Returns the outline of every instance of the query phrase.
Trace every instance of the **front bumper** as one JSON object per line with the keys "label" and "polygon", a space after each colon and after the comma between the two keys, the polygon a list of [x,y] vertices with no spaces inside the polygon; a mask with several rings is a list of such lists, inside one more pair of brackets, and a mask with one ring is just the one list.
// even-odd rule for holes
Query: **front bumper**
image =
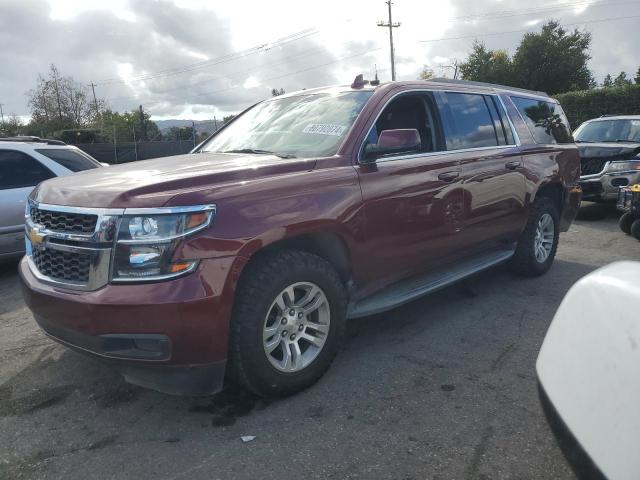
{"label": "front bumper", "polygon": [[580,184],[583,190],[583,200],[608,201],[613,201],[617,200],[618,191],[620,187],[640,183],[640,172],[634,172],[632,173],[607,173],[597,176],[587,176],[581,177]]}
{"label": "front bumper", "polygon": [[127,381],[171,394],[209,395],[222,389],[227,352],[230,316],[236,275],[242,262],[238,256],[202,260],[197,270],[191,274],[174,280],[144,284],[108,285],[96,291],[81,292],[50,285],[38,279],[31,270],[26,258],[21,261],[19,269],[25,301],[40,326],[50,337],[76,350],[110,362],[122,373]]}

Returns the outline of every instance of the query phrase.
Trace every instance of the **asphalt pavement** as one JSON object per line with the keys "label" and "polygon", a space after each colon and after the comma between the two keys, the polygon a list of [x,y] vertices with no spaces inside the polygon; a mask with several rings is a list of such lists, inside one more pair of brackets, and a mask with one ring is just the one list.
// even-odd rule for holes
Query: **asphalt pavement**
{"label": "asphalt pavement", "polygon": [[[232,387],[212,398],[177,398],[127,384],[108,366],[73,352],[44,337],[22,301],[15,264],[0,266],[0,479],[78,478],[88,479],[398,479],[564,479],[573,477],[544,419],[537,397],[535,359],[547,328],[563,296],[576,280],[598,267],[622,258],[640,260],[640,242],[618,231],[615,207],[586,204],[569,232],[562,234],[556,262],[547,275],[534,279],[517,278],[501,267],[387,313],[350,322],[347,343],[324,378],[315,386],[290,398],[267,402]],[[256,436],[244,443],[241,436]]]}

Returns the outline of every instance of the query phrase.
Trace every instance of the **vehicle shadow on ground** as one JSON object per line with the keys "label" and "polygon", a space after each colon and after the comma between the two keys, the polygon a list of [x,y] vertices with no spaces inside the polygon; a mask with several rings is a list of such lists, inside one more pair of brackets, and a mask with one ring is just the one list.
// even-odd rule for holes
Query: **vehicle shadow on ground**
{"label": "vehicle shadow on ground", "polygon": [[582,202],[582,203],[575,220],[582,221],[590,221],[613,220],[617,221],[622,214],[623,213],[618,210],[615,202],[600,203]]}
{"label": "vehicle shadow on ground", "polygon": [[[207,398],[173,397],[127,384],[110,366],[52,343],[42,348],[34,361],[0,386],[0,421],[13,416],[24,429],[27,424],[50,433],[46,448],[34,441],[30,454],[0,468],[9,475],[37,473],[45,460],[77,452],[93,453],[112,446],[144,442],[157,442],[168,445],[201,438],[204,432],[213,429],[238,441],[240,434],[262,432],[262,424],[278,424],[292,416],[301,416],[312,422],[329,422],[337,415],[362,429],[377,429],[377,423],[385,420],[363,415],[377,397],[382,403],[397,402],[400,409],[410,408],[416,396],[430,403],[430,414],[434,419],[451,417],[457,412],[447,398],[457,389],[470,389],[492,408],[501,401],[505,408],[528,408],[542,425],[542,415],[533,407],[522,407],[523,403],[538,404],[535,395],[522,401],[523,392],[535,392],[534,352],[530,346],[517,351],[523,335],[534,336],[538,346],[555,311],[570,285],[596,267],[558,260],[546,276],[534,279],[515,277],[503,267],[479,274],[463,282],[383,314],[349,321],[346,345],[325,377],[316,385],[294,397],[278,400],[263,400],[229,383],[222,393]],[[516,382],[527,382],[527,389],[508,387],[494,378],[516,354],[526,356],[526,367],[518,367]],[[546,309],[534,315],[529,314],[542,301]],[[404,421],[393,412],[388,412],[393,422]],[[535,330],[527,330],[527,322],[535,322]],[[340,398],[327,407],[326,398]],[[62,428],[63,420],[72,426]]]}

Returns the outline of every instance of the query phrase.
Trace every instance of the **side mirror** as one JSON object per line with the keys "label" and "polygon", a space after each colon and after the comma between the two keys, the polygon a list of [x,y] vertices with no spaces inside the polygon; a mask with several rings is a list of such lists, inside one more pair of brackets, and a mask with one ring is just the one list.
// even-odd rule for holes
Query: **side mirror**
{"label": "side mirror", "polygon": [[417,129],[393,129],[389,130],[384,130],[380,133],[377,144],[370,144],[365,147],[364,152],[364,159],[371,161],[385,155],[404,153],[416,152],[420,151],[421,141],[420,135]]}

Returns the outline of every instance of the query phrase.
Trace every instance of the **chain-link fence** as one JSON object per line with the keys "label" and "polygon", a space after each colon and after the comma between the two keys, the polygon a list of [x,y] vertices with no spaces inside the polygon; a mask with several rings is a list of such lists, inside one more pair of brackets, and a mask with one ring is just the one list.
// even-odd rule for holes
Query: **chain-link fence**
{"label": "chain-link fence", "polygon": [[131,162],[134,161],[189,153],[194,147],[194,141],[161,141],[139,142],[107,143],[99,143],[77,144],[75,145],[99,161],[112,164]]}

